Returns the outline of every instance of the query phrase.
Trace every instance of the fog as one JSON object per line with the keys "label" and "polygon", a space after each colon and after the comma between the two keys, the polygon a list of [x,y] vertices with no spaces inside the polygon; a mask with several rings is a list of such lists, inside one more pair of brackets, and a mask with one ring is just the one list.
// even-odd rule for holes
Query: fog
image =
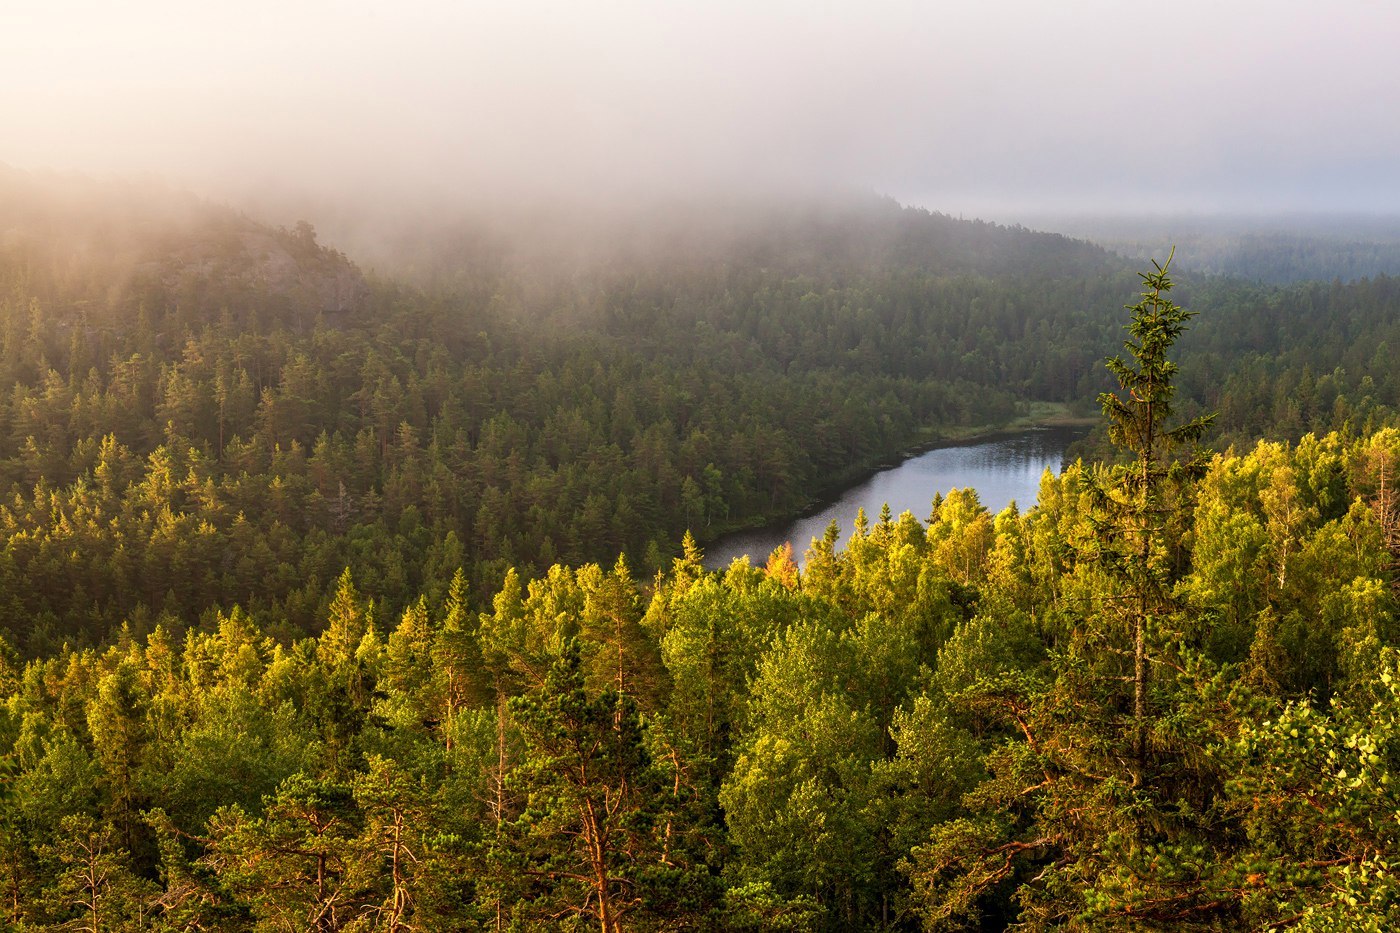
{"label": "fog", "polygon": [[1013,220],[1022,212],[1400,211],[1400,74],[1391,45],[1400,31],[1400,8],[1386,2],[1290,0],[1140,4],[1117,2],[706,2],[367,2],[363,0],[251,0],[229,5],[166,0],[47,0],[8,17],[0,34],[0,161],[20,168],[151,175],[288,220],[303,215],[334,226],[352,216],[410,220],[515,204],[537,211],[556,203],[611,205],[749,191],[872,190],[937,210]]}

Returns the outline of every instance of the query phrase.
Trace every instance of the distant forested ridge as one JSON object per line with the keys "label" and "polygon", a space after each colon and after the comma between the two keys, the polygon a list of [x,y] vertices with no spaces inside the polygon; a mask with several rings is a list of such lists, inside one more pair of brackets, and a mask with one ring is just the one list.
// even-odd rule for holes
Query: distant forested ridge
{"label": "distant forested ridge", "polygon": [[161,615],[190,621],[235,604],[284,635],[317,631],[339,570],[349,565],[388,606],[406,606],[425,585],[436,593],[459,565],[479,589],[497,586],[506,567],[603,560],[624,551],[649,572],[664,565],[687,527],[702,536],[799,509],[821,491],[946,429],[1008,421],[1025,398],[1079,398],[1096,384],[1094,348],[1054,342],[1055,333],[1096,333],[1118,269],[1102,250],[1058,237],[962,222],[877,201],[820,212],[766,213],[737,233],[688,232],[664,251],[589,257],[572,266],[532,260],[503,264],[449,291],[366,278],[342,255],[319,245],[308,224],[281,231],[177,196],[138,198],[123,189],[61,197],[66,181],[7,177],[14,213],[0,256],[0,516],[6,539],[0,574],[0,622],[26,653],[102,636],[126,619],[144,633]]}
{"label": "distant forested ridge", "polygon": [[1400,216],[1360,214],[1295,213],[1270,216],[1211,216],[1207,215],[1043,217],[1037,225],[1091,240],[1141,264],[1163,254],[1174,245],[1178,248],[1177,272],[1226,278],[1248,283],[1286,285],[1309,281],[1355,282],[1361,279],[1400,275]]}
{"label": "distant forested ridge", "polygon": [[[954,429],[1005,423],[1035,399],[1081,404],[1106,384],[1100,361],[1113,350],[1132,271],[1099,248],[1057,236],[945,217],[873,199],[739,209],[722,224],[713,213],[620,221],[600,237],[513,251],[478,237],[439,255],[431,286],[365,276],[343,255],[320,245],[309,224],[281,231],[181,195],[10,173],[1,177],[7,226],[0,238],[0,521],[0,626],[26,655],[102,638],[125,620],[145,633],[161,618],[182,626],[236,604],[284,638],[318,631],[337,575],[346,566],[394,612],[463,567],[477,592],[494,589],[508,565],[539,572],[556,562],[607,561],[622,551],[647,574],[665,566],[686,528],[702,538],[792,512],[875,463]],[[1384,360],[1396,299],[1391,279],[1353,284],[1272,289],[1197,282],[1182,291],[1206,316],[1186,344],[1183,410],[1216,410],[1230,439],[1388,424],[1399,389]]]}
{"label": "distant forested ridge", "polygon": [[1217,280],[1186,290],[1202,319],[1182,341],[1182,390],[1204,408],[1220,411],[1218,426],[1228,439],[1242,442],[1262,435],[1278,440],[1295,438],[1310,430],[1368,431],[1394,422],[1400,386],[1391,348],[1400,345],[1400,277],[1382,275],[1346,285],[1336,282],[1310,282],[1277,288],[1241,285]]}

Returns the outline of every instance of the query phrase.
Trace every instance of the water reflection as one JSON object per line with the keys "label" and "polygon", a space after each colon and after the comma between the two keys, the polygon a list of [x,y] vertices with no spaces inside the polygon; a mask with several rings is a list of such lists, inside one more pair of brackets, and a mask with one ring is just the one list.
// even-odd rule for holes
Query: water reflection
{"label": "water reflection", "polygon": [[1067,446],[1087,433],[1084,427],[1039,428],[974,443],[936,448],[876,474],[842,494],[839,499],[812,514],[783,526],[734,534],[706,547],[706,566],[724,568],[735,558],[747,554],[753,563],[762,563],[773,550],[790,540],[799,559],[813,538],[821,537],[830,521],[837,520],[844,540],[848,537],[858,510],[863,507],[874,522],[882,505],[888,502],[895,517],[907,509],[921,520],[927,519],[935,493],[946,494],[950,488],[976,488],[982,503],[995,513],[1014,500],[1022,510],[1034,506],[1043,470],[1060,471]]}

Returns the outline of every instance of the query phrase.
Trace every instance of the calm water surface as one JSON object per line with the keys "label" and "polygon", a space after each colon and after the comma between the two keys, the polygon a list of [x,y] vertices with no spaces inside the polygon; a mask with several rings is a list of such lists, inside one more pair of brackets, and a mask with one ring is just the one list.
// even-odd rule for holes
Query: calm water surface
{"label": "calm water surface", "polygon": [[858,509],[864,508],[871,522],[876,520],[882,505],[888,502],[895,517],[907,509],[921,520],[927,519],[935,493],[946,494],[951,488],[976,488],[981,502],[995,514],[1014,500],[1023,511],[1035,504],[1041,477],[1045,469],[1060,472],[1067,446],[1087,433],[1086,427],[1055,427],[1035,429],[976,442],[935,448],[878,473],[845,491],[837,500],[815,512],[786,525],[739,533],[714,542],[706,549],[705,564],[713,568],[725,568],[734,558],[748,554],[752,563],[761,564],[773,550],[790,540],[799,559],[813,538],[820,538],[834,518],[842,532],[838,550],[851,532]]}

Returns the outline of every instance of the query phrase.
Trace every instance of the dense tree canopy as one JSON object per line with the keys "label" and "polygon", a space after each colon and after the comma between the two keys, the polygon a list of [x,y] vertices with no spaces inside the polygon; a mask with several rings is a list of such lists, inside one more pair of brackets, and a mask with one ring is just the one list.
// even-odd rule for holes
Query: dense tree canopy
{"label": "dense tree canopy", "polygon": [[[1393,848],[1400,678],[1395,598],[1400,552],[1400,434],[1390,425],[1398,391],[1385,356],[1397,297],[1393,280],[1269,289],[1187,281],[1173,294],[1203,314],[1191,331],[1160,268],[1130,320],[1128,355],[1105,374],[1132,275],[1084,244],[877,205],[839,223],[818,216],[803,237],[743,239],[743,251],[584,264],[566,275],[505,266],[455,292],[365,279],[306,228],[273,232],[229,217],[195,248],[67,263],[41,240],[7,240],[0,260],[0,592],[0,912],[14,929],[305,930],[796,930],[1000,928],[1385,930],[1400,922]],[[1081,461],[1043,479],[1037,505],[991,515],[971,489],[936,499],[927,521],[886,511],[792,551],[708,572],[696,538],[800,507],[818,488],[944,430],[1005,422],[1032,399],[1072,402],[1107,388],[1103,463]],[[1219,409],[1218,453],[1194,451],[1210,409]]]}
{"label": "dense tree canopy", "polygon": [[19,926],[44,927],[100,913],[99,928],[447,929],[509,924],[618,929],[834,929],[1077,924],[1106,928],[1302,925],[1310,929],[1384,929],[1397,920],[1390,838],[1398,669],[1392,560],[1384,530],[1396,506],[1377,490],[1395,482],[1400,440],[1390,430],[1358,440],[1334,434],[1212,457],[1184,507],[1193,515],[1176,560],[1170,612],[1151,616],[1145,754],[1136,757],[1132,635],[1116,605],[1125,584],[1086,544],[1097,536],[1095,469],[1081,465],[1044,479],[1037,507],[990,517],[970,493],[947,497],[927,524],[907,515],[856,525],[841,551],[816,541],[803,571],[781,552],[765,566],[705,572],[693,547],[653,581],[639,583],[626,567],[558,566],[529,581],[512,572],[485,613],[463,613],[463,578],[390,618],[349,573],[341,575],[321,636],[281,644],[233,610],[174,638],[164,626],[98,650],[69,648],[6,670],[2,715],[9,788],[0,802],[7,916]]}

